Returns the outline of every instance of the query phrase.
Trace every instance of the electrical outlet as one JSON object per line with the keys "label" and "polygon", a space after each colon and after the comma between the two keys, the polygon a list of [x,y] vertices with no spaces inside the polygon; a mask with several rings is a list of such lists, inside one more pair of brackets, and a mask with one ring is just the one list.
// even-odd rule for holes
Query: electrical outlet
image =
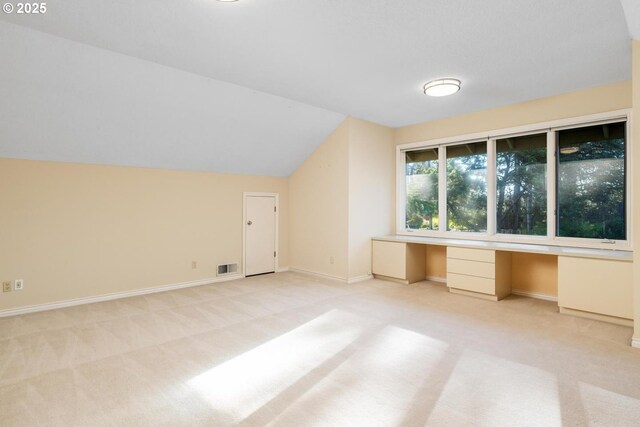
{"label": "electrical outlet", "polygon": [[14,282],[14,290],[18,291],[24,289],[24,280],[22,279],[16,279]]}
{"label": "electrical outlet", "polygon": [[334,264],[334,260],[335,261],[333,256],[330,256],[329,261],[330,264]]}
{"label": "electrical outlet", "polygon": [[192,269],[196,269],[197,267],[197,261],[192,261]]}
{"label": "electrical outlet", "polygon": [[12,289],[12,285],[11,281],[6,281],[4,282],[3,283],[3,292],[10,292]]}

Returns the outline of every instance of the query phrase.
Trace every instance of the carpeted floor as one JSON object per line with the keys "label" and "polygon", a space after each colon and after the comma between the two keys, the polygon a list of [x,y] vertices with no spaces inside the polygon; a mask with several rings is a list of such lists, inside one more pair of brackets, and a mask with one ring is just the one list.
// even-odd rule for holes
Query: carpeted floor
{"label": "carpeted floor", "polygon": [[89,305],[0,319],[0,426],[58,425],[63,426],[187,426],[267,425],[288,426],[640,426],[640,351],[629,346],[632,329],[558,314],[554,303],[513,296],[497,303],[447,293],[445,286],[429,283],[401,285],[374,280],[348,285],[289,272]]}

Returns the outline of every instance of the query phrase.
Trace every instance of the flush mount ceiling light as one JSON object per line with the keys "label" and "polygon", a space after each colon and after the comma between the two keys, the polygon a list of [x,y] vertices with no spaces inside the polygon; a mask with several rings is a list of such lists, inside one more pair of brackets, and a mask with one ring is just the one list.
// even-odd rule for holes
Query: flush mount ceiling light
{"label": "flush mount ceiling light", "polygon": [[461,83],[460,80],[449,78],[443,79],[434,80],[425,84],[423,88],[426,95],[435,97],[439,97],[451,95],[459,91]]}
{"label": "flush mount ceiling light", "polygon": [[563,154],[573,154],[579,151],[579,147],[575,146],[568,146],[566,147],[561,147],[560,149],[560,153]]}

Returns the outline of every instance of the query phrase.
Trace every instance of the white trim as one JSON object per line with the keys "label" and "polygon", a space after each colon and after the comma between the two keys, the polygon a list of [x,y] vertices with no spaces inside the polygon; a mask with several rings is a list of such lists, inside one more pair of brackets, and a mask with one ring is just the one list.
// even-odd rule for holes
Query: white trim
{"label": "white trim", "polygon": [[327,279],[344,283],[348,283],[348,279],[342,277],[334,276],[316,272],[295,267],[289,267],[289,271],[308,275],[320,278]]}
{"label": "white trim", "polygon": [[426,276],[425,279],[427,281],[435,282],[445,284],[447,283],[447,279],[442,277],[432,276]]}
{"label": "white trim", "polygon": [[352,284],[361,282],[373,279],[373,275],[371,274],[367,274],[365,275],[359,276],[351,278],[350,277],[347,281],[348,284]]}
{"label": "white trim", "polygon": [[222,277],[209,278],[193,281],[174,284],[151,287],[134,290],[72,299],[21,307],[17,308],[0,310],[0,317],[5,317],[44,311],[74,306],[101,302],[143,295],[163,292],[180,289],[235,280],[243,277],[239,274]]}
{"label": "white trim", "polygon": [[[447,183],[446,160],[446,146],[438,150],[438,218],[439,223],[437,231],[430,232],[433,233],[444,235],[443,233],[447,231],[448,225],[448,215],[446,202],[447,194]],[[406,197],[403,203],[403,209],[406,209]],[[402,213],[406,216],[405,212]]]}
{"label": "white trim", "polygon": [[640,348],[640,337],[638,338],[632,338],[631,345],[632,347],[636,348]]}
{"label": "white trim", "polygon": [[406,206],[402,205],[406,202],[406,159],[404,154],[401,150],[397,150],[396,153],[396,234],[406,230]]}
{"label": "white trim", "polygon": [[[567,125],[557,126],[553,127],[553,131],[569,130],[584,127],[597,126],[602,125],[619,122],[621,117],[614,116],[612,117],[607,117],[600,120],[587,121],[580,123],[568,123]],[[630,109],[626,114],[628,115],[630,113]],[[621,116],[624,117],[624,114]]]}
{"label": "white trim", "polygon": [[545,122],[530,124],[475,133],[441,138],[430,140],[426,140],[403,144],[396,146],[401,151],[407,151],[417,148],[458,143],[463,144],[480,140],[499,139],[537,132],[546,132],[569,126],[570,127],[577,127],[581,125],[587,126],[592,122],[598,123],[605,121],[629,120],[631,109],[621,109],[612,111]]}
{"label": "white trim", "polygon": [[280,253],[279,248],[279,215],[280,211],[279,202],[279,193],[261,192],[243,192],[243,217],[242,228],[243,232],[242,241],[243,254],[242,263],[242,275],[246,277],[246,224],[247,220],[246,215],[246,201],[247,197],[273,197],[275,200],[275,235],[274,250],[275,254],[274,265],[274,272],[279,272],[279,257]]}
{"label": "white trim", "polygon": [[559,313],[565,315],[600,321],[614,324],[632,328],[634,323],[633,319],[624,318],[603,314],[591,312],[559,306]]}
{"label": "white trim", "polygon": [[625,135],[625,162],[626,184],[626,197],[627,203],[626,208],[627,240],[629,243],[630,249],[633,249],[634,244],[633,233],[633,220],[631,219],[634,215],[634,206],[633,202],[634,198],[634,192],[632,188],[634,168],[633,163],[633,155],[632,126],[632,113],[628,112],[626,124]]}
{"label": "white trim", "polygon": [[487,209],[486,228],[487,236],[495,235],[497,230],[497,196],[496,192],[497,186],[497,168],[490,165],[496,165],[497,158],[496,143],[496,139],[490,139],[486,141],[487,165],[485,174],[486,184]]}
{"label": "white trim", "polygon": [[287,266],[283,267],[279,267],[276,271],[277,273],[286,272],[290,271],[289,267]]}
{"label": "white trim", "polygon": [[557,213],[556,190],[557,181],[556,160],[557,134],[554,132],[547,132],[547,143],[546,147],[547,151],[547,163],[546,167],[547,181],[547,230],[546,239],[552,242],[555,238],[555,231],[557,228],[557,222],[556,217]]}
{"label": "white trim", "polygon": [[517,290],[512,290],[511,292],[512,294],[531,298],[543,300],[556,302],[558,301],[558,297],[545,294],[527,291]]}
{"label": "white trim", "polygon": [[434,146],[462,145],[472,143],[485,141],[490,138],[489,132],[480,132],[478,133],[468,134],[421,141],[411,143],[401,144],[397,146],[397,149],[403,152],[421,148],[426,148]]}

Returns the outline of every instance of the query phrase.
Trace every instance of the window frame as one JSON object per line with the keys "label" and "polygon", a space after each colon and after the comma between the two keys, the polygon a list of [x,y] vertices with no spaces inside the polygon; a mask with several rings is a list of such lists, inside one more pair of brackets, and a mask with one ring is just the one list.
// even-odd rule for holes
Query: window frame
{"label": "window frame", "polygon": [[[443,175],[441,170],[442,168],[442,147],[438,146],[435,149],[437,153],[438,169],[438,230],[425,230],[421,232],[437,233],[440,230],[442,225],[441,221],[442,215],[442,187],[440,184]],[[403,224],[406,228],[406,188],[407,190],[406,181],[407,176],[406,173],[406,160],[405,153],[408,151],[420,151],[418,150],[406,150],[399,153],[399,156],[402,156],[402,166],[403,170],[401,171],[402,179],[404,183],[403,188],[405,204],[403,212],[404,218]]]}
{"label": "window frame", "polygon": [[[549,151],[556,141],[550,141],[548,128],[537,131],[534,130],[497,136],[492,137],[493,144],[492,148],[493,154],[493,162],[491,167],[493,175],[493,184],[492,199],[493,215],[492,219],[494,228],[492,230],[494,236],[496,236],[496,241],[507,242],[515,238],[520,244],[521,242],[546,244],[546,240],[550,237],[549,232],[549,222],[550,218],[549,213],[549,201],[550,193],[554,193],[554,207],[555,205],[555,192],[551,185],[549,178],[550,173],[549,168],[550,159],[555,159],[554,155],[549,156]],[[546,144],[546,172],[547,220],[547,231],[546,235],[530,235],[499,233],[497,231],[497,152],[497,147],[496,143],[498,139],[514,138],[539,134],[546,134],[547,139]],[[553,185],[555,185],[555,168],[554,171],[554,178]]]}
{"label": "window frame", "polygon": [[489,230],[489,223],[490,213],[487,208],[487,230],[484,232],[464,231],[448,230],[448,220],[449,214],[447,210],[447,163],[446,150],[450,147],[471,144],[482,143],[486,143],[487,167],[486,177],[487,191],[487,202],[489,202],[489,186],[491,185],[489,175],[490,175],[489,166],[491,159],[489,143],[487,139],[472,139],[459,143],[452,143],[444,145],[442,147],[444,163],[442,165],[443,173],[440,178],[444,181],[443,190],[444,196],[442,199],[442,206],[444,206],[443,216],[444,222],[444,227],[443,231],[447,233],[448,237],[461,236],[473,237],[476,236],[483,236],[487,237],[490,235]]}
{"label": "window frame", "polygon": [[[626,250],[633,249],[632,237],[633,233],[633,197],[631,186],[634,171],[631,144],[631,111],[626,109],[495,130],[398,145],[396,149],[396,234],[401,235],[448,238],[513,243],[541,244],[555,246]],[[612,240],[556,236],[557,224],[557,164],[556,151],[558,131],[625,121],[625,212],[626,240]],[[541,236],[509,234],[500,234],[496,232],[496,190],[497,166],[496,140],[506,138],[535,134],[547,133],[547,234]],[[448,231],[446,164],[446,147],[486,141],[487,148],[487,232]],[[439,174],[438,205],[440,230],[412,230],[406,228],[406,197],[405,152],[429,148],[438,148]]]}

